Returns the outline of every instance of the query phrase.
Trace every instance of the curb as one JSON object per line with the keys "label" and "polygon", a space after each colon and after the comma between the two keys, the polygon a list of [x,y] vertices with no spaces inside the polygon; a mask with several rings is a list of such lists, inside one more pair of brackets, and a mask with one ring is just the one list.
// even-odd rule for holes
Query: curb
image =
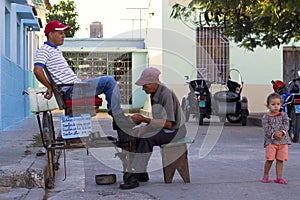
{"label": "curb", "polygon": [[250,125],[262,127],[262,124],[261,119],[254,117],[249,116],[247,120],[247,125]]}
{"label": "curb", "polygon": [[261,120],[264,114],[265,113],[253,113],[249,115],[247,119],[247,125],[250,125],[262,127],[262,123]]}
{"label": "curb", "polygon": [[2,192],[0,192],[0,199],[23,199],[28,200],[43,199],[46,193],[44,181],[45,179],[45,172],[47,164],[45,157],[39,157],[33,154],[31,155],[27,155],[19,164],[3,166],[0,169],[0,188],[2,188]]}
{"label": "curb", "polygon": [[13,165],[4,166],[0,168],[0,187],[18,187],[31,188],[38,187],[36,188],[43,187],[44,189],[44,169],[46,165],[46,163],[45,159],[38,159],[40,158],[33,155],[27,155],[19,164],[19,166]]}

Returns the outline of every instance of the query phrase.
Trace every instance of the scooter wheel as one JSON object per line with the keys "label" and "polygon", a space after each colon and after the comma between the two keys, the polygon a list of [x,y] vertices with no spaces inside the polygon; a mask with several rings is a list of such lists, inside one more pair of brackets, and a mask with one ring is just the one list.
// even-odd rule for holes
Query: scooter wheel
{"label": "scooter wheel", "polygon": [[227,114],[226,116],[227,120],[231,123],[240,123],[242,119],[242,118],[241,114]]}
{"label": "scooter wheel", "polygon": [[198,125],[203,125],[204,118],[204,114],[200,114],[199,117],[198,121]]}

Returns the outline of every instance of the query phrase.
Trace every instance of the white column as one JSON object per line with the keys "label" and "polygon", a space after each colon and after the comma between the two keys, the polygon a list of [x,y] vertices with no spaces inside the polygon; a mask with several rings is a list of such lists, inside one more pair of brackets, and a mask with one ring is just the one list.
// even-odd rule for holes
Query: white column
{"label": "white column", "polygon": [[11,16],[10,25],[11,23],[10,30],[11,28],[10,32],[11,36],[10,34],[10,57],[11,61],[17,63],[17,56],[16,52],[17,44],[17,21],[16,4],[14,3],[12,4],[11,5]]}

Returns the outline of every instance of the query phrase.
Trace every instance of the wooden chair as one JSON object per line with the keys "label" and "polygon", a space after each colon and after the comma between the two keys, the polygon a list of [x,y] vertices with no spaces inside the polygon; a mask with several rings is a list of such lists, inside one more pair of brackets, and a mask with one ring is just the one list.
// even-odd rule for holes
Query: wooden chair
{"label": "wooden chair", "polygon": [[[88,85],[88,83],[82,82],[77,83],[73,84],[61,84],[57,85],[54,81],[51,75],[46,66],[45,65],[44,70],[44,71],[49,82],[51,86],[58,105],[60,110],[64,109],[65,113],[65,115],[70,115],[74,114],[87,113],[91,114],[91,116],[94,116],[99,107],[102,106],[102,98],[101,98],[97,96],[84,96],[85,92]],[[75,86],[79,88],[83,91],[83,95],[81,98],[71,99],[64,99],[63,96],[64,93],[62,89],[63,86],[67,86],[74,87]]]}

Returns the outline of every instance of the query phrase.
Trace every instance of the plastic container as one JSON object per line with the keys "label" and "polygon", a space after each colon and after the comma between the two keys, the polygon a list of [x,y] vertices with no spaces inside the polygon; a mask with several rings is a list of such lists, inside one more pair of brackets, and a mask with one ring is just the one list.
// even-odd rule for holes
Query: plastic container
{"label": "plastic container", "polygon": [[55,98],[53,94],[52,98],[49,100],[48,101],[45,97],[44,99],[44,93],[46,90],[46,88],[44,87],[41,87],[37,88],[28,88],[28,92],[30,100],[30,108],[31,112],[40,112],[49,110],[53,110],[58,109],[58,106]]}
{"label": "plastic container", "polygon": [[101,185],[114,184],[116,181],[116,174],[99,174],[101,175],[96,175],[95,177],[95,181],[97,185]]}

